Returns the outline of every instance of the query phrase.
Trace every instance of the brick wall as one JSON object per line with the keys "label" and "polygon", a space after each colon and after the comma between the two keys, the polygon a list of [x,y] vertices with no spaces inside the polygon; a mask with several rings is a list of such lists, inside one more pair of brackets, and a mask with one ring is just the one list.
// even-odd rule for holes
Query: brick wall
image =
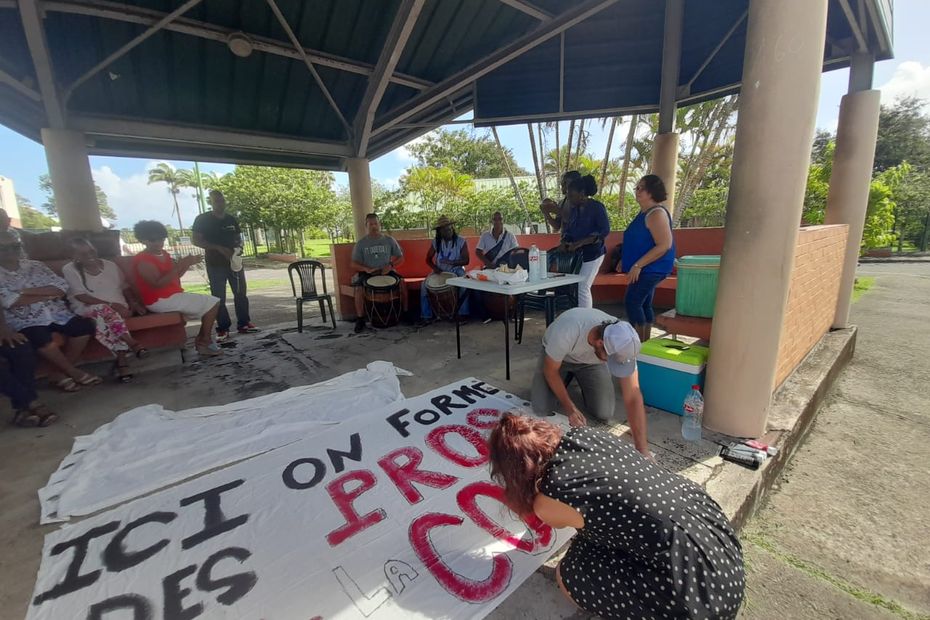
{"label": "brick wall", "polygon": [[839,289],[847,236],[847,225],[805,227],[799,231],[794,265],[784,321],[781,334],[775,384],[776,389],[781,384],[830,328],[833,320]]}

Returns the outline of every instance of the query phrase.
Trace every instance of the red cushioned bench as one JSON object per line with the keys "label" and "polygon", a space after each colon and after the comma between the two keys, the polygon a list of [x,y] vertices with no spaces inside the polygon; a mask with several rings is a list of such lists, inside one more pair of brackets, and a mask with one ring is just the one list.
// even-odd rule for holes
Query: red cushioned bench
{"label": "red cushioned bench", "polygon": [[[431,239],[398,239],[405,256],[405,263],[398,268],[398,272],[403,275],[410,295],[411,308],[416,308],[419,301],[419,288],[430,271],[425,259]],[[345,321],[355,319],[353,300],[354,290],[350,283],[354,273],[350,267],[353,243],[331,245],[334,277],[340,314]],[[676,256],[693,255],[719,255],[723,248],[724,228],[690,228],[673,230],[676,246]],[[618,303],[623,301],[627,285],[627,275],[608,272],[609,262],[605,259],[591,289],[595,303]],[[677,277],[674,273],[657,287],[654,304],[660,307],[674,307],[676,291]],[[517,235],[518,244],[523,248],[535,244],[541,249],[547,250],[559,245],[559,234]],[[473,252],[479,237],[465,236],[472,258],[467,270],[479,268],[480,264]],[[605,242],[609,252],[622,242],[623,232],[610,232]]]}
{"label": "red cushioned bench", "polygon": [[[112,261],[120,267],[129,281],[133,281],[131,256],[119,256],[119,231],[88,232],[62,231],[34,234],[23,233],[24,252],[31,259],[41,261],[60,276],[64,265],[70,262],[70,239],[76,237],[86,237],[95,246],[101,258]],[[127,327],[135,339],[144,347],[151,350],[170,348],[179,349],[183,353],[187,338],[184,318],[179,312],[151,313],[144,316],[132,317],[126,321]],[[79,360],[82,363],[113,359],[112,353],[92,338]],[[43,373],[41,364],[38,372]]]}

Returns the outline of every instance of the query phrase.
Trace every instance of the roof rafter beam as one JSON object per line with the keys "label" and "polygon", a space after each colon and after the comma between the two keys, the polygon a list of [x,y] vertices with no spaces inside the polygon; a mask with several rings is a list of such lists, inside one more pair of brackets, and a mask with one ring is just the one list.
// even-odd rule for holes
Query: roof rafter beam
{"label": "roof rafter beam", "polygon": [[356,157],[365,157],[376,112],[380,104],[389,82],[389,76],[393,73],[425,3],[425,0],[403,0],[396,14],[374,72],[370,78],[355,120],[354,127],[356,139]]}
{"label": "roof rafter beam", "polygon": [[689,80],[683,87],[686,92],[683,94],[686,96],[690,95],[690,90],[693,84],[700,76],[713,60],[726,43],[730,40],[733,35],[740,26],[748,17],[748,8],[741,15],[734,23],[731,27],[701,65],[698,68]]}
{"label": "roof rafter beam", "polygon": [[317,71],[314,65],[277,5],[276,0],[266,0],[279,23],[284,30],[301,57],[324,96],[346,130],[347,135],[351,140],[352,132],[352,127],[351,127]]}
{"label": "roof rafter beam", "polygon": [[542,21],[548,21],[553,18],[552,14],[524,0],[499,0],[504,4]]}
{"label": "roof rafter beam", "polygon": [[848,0],[838,0],[859,47],[858,51],[863,52],[868,50],[868,44],[865,36],[857,18],[850,5]]}
{"label": "roof rafter beam", "polygon": [[346,143],[331,141],[308,141],[259,133],[245,132],[170,124],[154,121],[145,121],[103,118],[91,116],[75,116],[70,119],[69,127],[92,136],[107,136],[128,139],[142,138],[166,143],[175,142],[184,145],[198,145],[210,147],[232,147],[263,152],[274,151],[307,155],[317,155],[347,157],[353,156],[351,148]]}
{"label": "roof rafter beam", "polygon": [[446,97],[471,85],[477,80],[497,68],[618,2],[620,0],[589,0],[561,14],[548,22],[541,24],[535,29],[512,43],[492,53],[480,61],[456,73],[414,98],[394,111],[373,131],[373,135],[379,134],[402,122],[433,105]]}
{"label": "roof rafter beam", "polygon": [[47,121],[50,127],[60,129],[65,128],[65,116],[64,107],[60,98],[55,80],[41,16],[37,0],[20,0],[19,5],[20,15],[39,87]]}
{"label": "roof rafter beam", "polygon": [[201,2],[203,0],[188,0],[169,14],[165,15],[155,23],[94,66],[74,81],[65,91],[63,101],[65,106],[75,90],[88,80],[155,34],[174,20],[182,15]]}
{"label": "roof rafter beam", "polygon": [[[44,10],[48,11],[82,15],[150,26],[158,22],[165,14],[160,12],[103,0],[82,0],[78,1],[46,0],[42,6]],[[187,18],[179,18],[163,26],[165,30],[226,44],[229,35],[238,31]],[[374,67],[370,64],[304,47],[304,52],[315,64],[339,70],[367,76],[373,73]],[[301,60],[299,52],[291,46],[269,38],[247,33],[242,33],[249,37],[256,51]],[[434,85],[431,81],[400,73],[396,73],[390,76],[390,81],[408,87],[421,91]]]}
{"label": "roof rafter beam", "polygon": [[40,93],[1,69],[0,70],[0,83],[5,84],[9,86],[21,94],[37,102],[41,102],[41,95]]}

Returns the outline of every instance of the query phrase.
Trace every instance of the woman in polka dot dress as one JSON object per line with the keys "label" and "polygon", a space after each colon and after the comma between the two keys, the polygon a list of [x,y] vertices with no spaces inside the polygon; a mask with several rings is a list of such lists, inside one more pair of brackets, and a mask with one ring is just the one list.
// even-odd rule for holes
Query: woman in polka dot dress
{"label": "woman in polka dot dress", "polygon": [[606,431],[585,427],[573,428],[564,433],[555,425],[533,417],[505,414],[489,438],[492,477],[504,486],[509,505],[519,514],[534,513],[552,527],[574,527],[578,531],[555,574],[560,588],[578,607],[606,618],[735,618],[743,597],[744,576],[741,546],[720,507],[700,487],[644,458],[629,444]]}

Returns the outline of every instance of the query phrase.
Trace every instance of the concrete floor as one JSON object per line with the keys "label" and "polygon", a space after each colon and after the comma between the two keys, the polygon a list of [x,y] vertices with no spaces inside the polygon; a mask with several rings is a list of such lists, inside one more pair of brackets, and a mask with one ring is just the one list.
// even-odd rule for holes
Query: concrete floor
{"label": "concrete floor", "polygon": [[[414,395],[467,376],[477,376],[526,398],[543,328],[541,317],[529,318],[523,344],[512,346],[512,382],[504,378],[502,325],[471,324],[463,328],[463,359],[456,359],[454,327],[442,323],[420,329],[407,327],[353,334],[349,323],[339,323],[336,330],[322,326],[315,314],[306,332],[273,331],[235,338],[236,346],[222,358],[200,362],[193,353],[183,365],[177,352],[160,352],[140,365],[136,382],[128,386],[109,383],[76,395],[47,391],[42,396],[63,416],[59,425],[37,431],[0,427],[0,493],[4,507],[0,520],[0,618],[20,618],[31,593],[39,561],[43,534],[51,529],[36,525],[38,510],[36,493],[69,450],[74,436],[88,433],[129,408],[154,401],[175,409],[211,404],[219,404],[326,379],[363,366],[373,359],[385,359],[415,374],[400,379],[404,393]],[[920,585],[927,594],[927,564],[916,557],[916,521],[894,511],[903,509],[888,498],[902,501],[913,492],[917,501],[907,500],[913,512],[927,494],[926,465],[916,460],[906,472],[871,466],[861,451],[838,452],[871,475],[850,479],[848,466],[832,462],[833,472],[820,471],[826,464],[814,464],[816,475],[837,477],[827,495],[819,486],[804,496],[811,517],[797,506],[783,516],[788,528],[774,527],[774,531],[798,530],[791,518],[822,534],[829,525],[849,546],[838,545],[837,549],[853,549],[857,540],[863,555],[836,555],[839,564],[857,556],[863,568],[894,565],[894,552],[910,553],[901,563],[914,573],[907,587],[879,591],[903,603],[919,599]],[[829,609],[832,617],[863,617],[832,584],[800,573],[784,561],[785,553],[808,550],[804,538],[771,538],[746,546],[751,563],[749,617],[824,617],[798,606],[797,590],[810,592],[812,601],[839,599],[840,603],[811,609]],[[887,380],[874,369],[893,374],[904,364],[895,358],[895,349],[921,360],[915,335],[922,330],[901,320],[902,335],[882,343],[889,327],[881,319],[886,306],[880,295],[891,295],[890,306],[915,320],[921,318],[918,298],[911,295],[917,276],[881,276],[870,294],[856,306],[856,317],[871,334],[870,346],[860,345],[857,361],[870,385]],[[703,484],[724,479],[725,467],[711,442],[688,444],[680,440],[677,416],[649,411],[650,440],[660,463]],[[495,618],[552,618],[585,617],[560,598],[551,580],[542,572],[535,575],[494,613]],[[909,401],[901,391],[883,403],[876,393],[858,393],[862,381],[852,381],[851,392],[863,403],[879,403],[868,412],[888,411],[881,427],[890,429],[880,445],[893,450],[892,438],[906,436],[898,425],[891,435],[891,423],[904,415],[914,426],[910,435],[926,438],[926,430],[919,423],[916,386]],[[289,291],[257,291],[253,297],[253,319],[266,326],[283,320],[293,326],[294,316]],[[871,548],[871,538],[862,536],[878,529],[899,545],[884,548],[886,562],[874,562],[861,547]],[[824,525],[817,519],[823,497],[835,502],[845,518]],[[867,445],[876,434],[872,428],[851,438]],[[624,431],[622,404],[618,404],[614,432]],[[862,310],[871,311],[871,324],[858,315]],[[859,530],[843,525],[860,518]],[[920,386],[916,373],[906,385]],[[769,539],[782,546],[770,553]],[[824,452],[835,455],[840,448],[833,446]],[[865,496],[877,507],[861,505]],[[786,502],[790,507],[802,501],[796,498]],[[777,497],[771,504],[776,512],[780,502]],[[913,405],[903,410],[896,406],[907,402]],[[279,278],[285,274],[275,269],[272,277]],[[859,504],[852,510],[849,503],[858,498]],[[850,573],[846,579],[857,579],[860,573]],[[886,268],[869,264],[870,271]],[[868,612],[882,610],[867,604]],[[867,417],[857,424],[871,424]]]}

